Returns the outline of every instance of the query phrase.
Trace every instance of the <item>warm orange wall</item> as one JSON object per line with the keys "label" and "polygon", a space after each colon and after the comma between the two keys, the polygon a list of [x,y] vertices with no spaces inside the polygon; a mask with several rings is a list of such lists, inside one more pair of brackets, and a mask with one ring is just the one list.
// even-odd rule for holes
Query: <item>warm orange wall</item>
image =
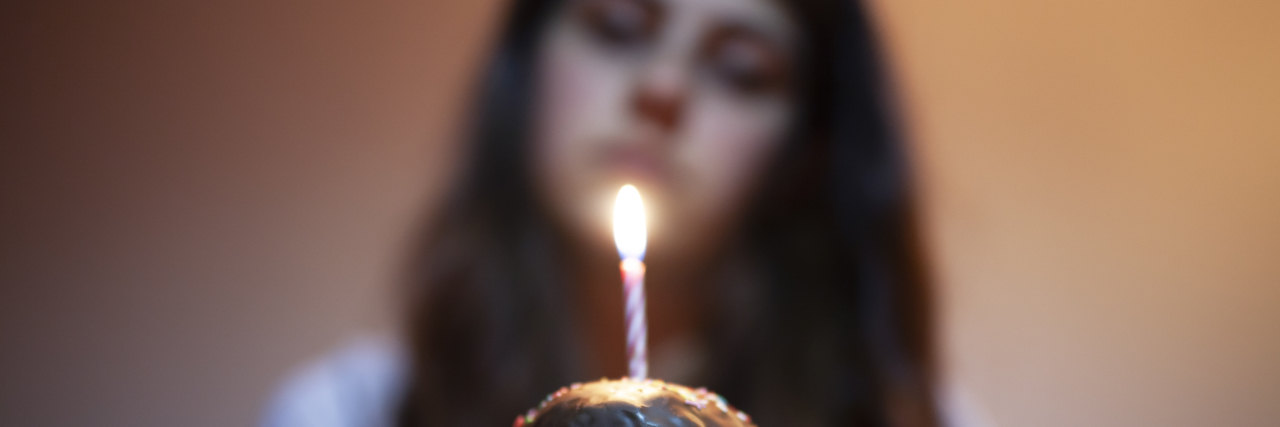
{"label": "warm orange wall", "polygon": [[931,238],[944,298],[942,322],[950,372],[971,405],[1000,426],[1280,426],[1280,24],[1280,3],[1230,1],[1084,0],[1062,1],[972,0],[957,2],[877,1],[898,68],[922,169]]}
{"label": "warm orange wall", "polygon": [[[254,424],[268,394],[289,368],[357,331],[387,328],[391,283],[409,231],[441,190],[454,165],[449,136],[494,13],[495,0],[128,2],[103,3],[47,1],[9,7],[0,17],[0,360],[0,425],[224,426]],[[1116,1],[974,1],[925,3],[897,0],[876,3],[899,76],[926,192],[927,225],[940,279],[947,367],[969,407],[1002,426],[1273,425],[1280,418],[1280,251],[1280,37],[1276,3]]]}

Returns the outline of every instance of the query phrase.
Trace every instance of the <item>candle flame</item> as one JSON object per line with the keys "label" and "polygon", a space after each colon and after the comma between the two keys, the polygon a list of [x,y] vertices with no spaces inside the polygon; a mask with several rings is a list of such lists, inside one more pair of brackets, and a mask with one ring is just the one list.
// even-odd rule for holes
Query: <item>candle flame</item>
{"label": "candle flame", "polygon": [[643,204],[638,190],[633,186],[629,184],[623,186],[619,192],[615,203],[613,221],[614,237],[616,246],[622,259],[643,259],[647,242],[647,236],[646,221]]}

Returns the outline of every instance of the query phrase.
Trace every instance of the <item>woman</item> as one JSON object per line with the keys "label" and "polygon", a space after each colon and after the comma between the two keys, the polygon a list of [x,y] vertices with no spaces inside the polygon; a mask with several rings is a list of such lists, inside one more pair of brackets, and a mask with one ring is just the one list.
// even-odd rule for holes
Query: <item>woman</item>
{"label": "woman", "polygon": [[547,393],[569,382],[625,375],[622,293],[610,233],[608,207],[621,184],[636,184],[649,207],[651,229],[647,262],[652,376],[717,390],[765,426],[935,426],[924,288],[914,250],[902,154],[885,114],[876,58],[865,17],[855,4],[841,0],[516,0],[483,83],[473,130],[474,148],[464,180],[426,236],[409,299],[413,302],[406,359],[384,346],[365,346],[322,363],[286,389],[268,422],[275,425],[501,426]]}

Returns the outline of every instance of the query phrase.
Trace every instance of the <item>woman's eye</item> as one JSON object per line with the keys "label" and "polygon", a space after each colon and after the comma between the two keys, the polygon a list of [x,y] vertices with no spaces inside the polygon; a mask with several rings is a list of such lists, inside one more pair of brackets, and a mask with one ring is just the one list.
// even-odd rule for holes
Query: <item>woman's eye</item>
{"label": "woman's eye", "polygon": [[636,45],[651,39],[659,24],[660,14],[657,5],[650,0],[587,0],[581,10],[581,18],[587,29],[600,40],[612,45],[627,46]]}
{"label": "woman's eye", "polygon": [[730,31],[713,37],[707,47],[704,56],[712,76],[734,89],[745,94],[763,94],[782,90],[787,84],[789,66],[784,56],[769,42],[752,35],[734,31]]}

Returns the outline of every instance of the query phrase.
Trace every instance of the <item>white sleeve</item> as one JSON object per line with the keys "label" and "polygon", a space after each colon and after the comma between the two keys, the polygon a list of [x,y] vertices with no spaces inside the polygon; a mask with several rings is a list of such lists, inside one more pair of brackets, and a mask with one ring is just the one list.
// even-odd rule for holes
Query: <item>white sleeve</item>
{"label": "white sleeve", "polygon": [[996,427],[991,416],[974,396],[955,382],[944,382],[942,386],[938,389],[937,400],[940,404],[941,414],[943,421],[942,425],[949,427]]}
{"label": "white sleeve", "polygon": [[393,427],[396,413],[407,371],[403,352],[399,346],[386,340],[361,339],[305,367],[292,376],[276,394],[262,423],[262,427]]}

